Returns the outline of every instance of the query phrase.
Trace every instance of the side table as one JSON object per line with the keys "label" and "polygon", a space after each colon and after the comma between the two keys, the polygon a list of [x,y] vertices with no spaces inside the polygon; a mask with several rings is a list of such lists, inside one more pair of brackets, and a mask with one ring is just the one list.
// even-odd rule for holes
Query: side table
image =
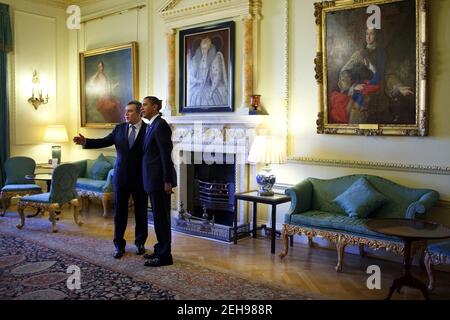
{"label": "side table", "polygon": [[273,196],[259,196],[257,190],[253,190],[247,192],[235,193],[234,198],[234,244],[237,244],[237,216],[238,200],[253,202],[253,238],[256,238],[257,225],[257,204],[260,203],[272,205],[271,222],[271,226],[272,230],[271,235],[271,253],[274,254],[275,252],[276,216],[276,206],[283,203],[290,202],[291,198],[284,194],[275,193]]}
{"label": "side table", "polygon": [[411,250],[412,242],[417,241],[421,241],[450,238],[450,228],[440,224],[421,220],[403,219],[372,219],[367,222],[366,225],[370,230],[387,235],[400,238],[404,243],[404,276],[394,280],[391,287],[388,295],[386,299],[389,300],[396,289],[397,289],[398,293],[403,286],[407,286],[418,289],[422,292],[422,293],[427,301],[429,298],[427,288],[425,284],[417,278],[413,277],[410,271],[411,267]]}

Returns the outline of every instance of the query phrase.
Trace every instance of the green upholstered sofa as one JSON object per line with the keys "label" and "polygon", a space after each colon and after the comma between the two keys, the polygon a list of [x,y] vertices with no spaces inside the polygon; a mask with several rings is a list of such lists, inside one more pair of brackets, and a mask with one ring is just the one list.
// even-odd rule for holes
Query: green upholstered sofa
{"label": "green upholstered sofa", "polygon": [[[363,256],[365,246],[374,249],[384,249],[399,254],[403,254],[404,245],[398,238],[386,236],[372,231],[365,226],[365,222],[369,219],[384,218],[426,219],[426,212],[437,202],[439,195],[436,191],[427,189],[415,189],[406,187],[377,176],[365,175],[351,175],[327,180],[308,178],[284,192],[292,198],[291,207],[286,215],[282,230],[282,236],[284,243],[284,250],[280,255],[281,259],[287,255],[289,246],[288,242],[289,236],[305,234],[308,238],[308,243],[312,246],[313,237],[320,236],[336,244],[338,255],[337,271],[342,271],[344,250],[347,245],[359,245],[360,252]],[[364,218],[351,217],[333,200],[344,192],[363,176],[375,190],[386,198],[384,203]],[[419,242],[415,249],[416,253],[424,251],[426,244]]]}
{"label": "green upholstered sofa", "polygon": [[[114,171],[114,165],[117,157],[112,156],[104,156],[102,154],[95,160],[88,159],[75,162],[73,163],[78,166],[79,174],[76,185],[76,188],[78,195],[82,200],[83,208],[88,208],[90,200],[95,198],[102,200],[103,210],[103,216],[107,217],[107,205],[109,201],[114,199],[113,177]],[[96,164],[97,161],[107,162],[110,166],[103,166],[104,172],[95,172]]]}

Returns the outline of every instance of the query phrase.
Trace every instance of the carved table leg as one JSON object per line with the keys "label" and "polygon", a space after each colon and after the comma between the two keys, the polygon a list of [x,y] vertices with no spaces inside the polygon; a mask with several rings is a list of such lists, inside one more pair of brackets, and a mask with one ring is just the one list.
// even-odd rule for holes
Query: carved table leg
{"label": "carved table leg", "polygon": [[419,280],[413,277],[410,272],[411,264],[411,240],[408,239],[404,241],[404,275],[400,278],[394,280],[386,300],[389,300],[396,289],[397,289],[398,293],[403,286],[407,286],[418,289],[422,292],[426,300],[429,300],[428,292],[427,288],[425,284]]}

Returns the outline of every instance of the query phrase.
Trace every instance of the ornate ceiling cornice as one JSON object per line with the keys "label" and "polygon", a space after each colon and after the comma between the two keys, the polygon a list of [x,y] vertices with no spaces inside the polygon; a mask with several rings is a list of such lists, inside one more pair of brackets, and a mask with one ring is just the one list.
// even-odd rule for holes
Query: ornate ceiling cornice
{"label": "ornate ceiling cornice", "polygon": [[209,21],[232,18],[239,17],[260,16],[261,6],[261,0],[212,0],[202,1],[186,7],[182,7],[180,4],[181,0],[166,0],[158,10],[158,12],[168,26],[173,28],[177,28]]}

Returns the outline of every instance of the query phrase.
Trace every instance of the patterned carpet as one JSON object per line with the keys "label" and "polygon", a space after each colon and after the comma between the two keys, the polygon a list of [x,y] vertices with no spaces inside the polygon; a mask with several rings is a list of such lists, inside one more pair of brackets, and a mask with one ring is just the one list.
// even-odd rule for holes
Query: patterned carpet
{"label": "patterned carpet", "polygon": [[[31,300],[58,300],[62,299],[73,300],[78,299],[115,300],[120,299],[141,300],[161,300],[174,299],[174,294],[143,281],[136,281],[129,276],[112,271],[79,258],[71,256],[19,238],[11,236],[0,235],[0,299]],[[79,267],[82,275],[80,289],[68,290],[67,279],[73,272],[67,273],[67,268],[73,265]],[[73,284],[74,280],[69,282]]]}
{"label": "patterned carpet", "polygon": [[[26,227],[22,230],[16,230],[17,217],[0,217],[0,299],[93,299],[97,300],[108,299],[131,299],[160,300],[164,299],[225,300],[309,300],[322,298],[297,290],[287,289],[262,282],[241,278],[232,274],[212,269],[175,258],[174,265],[157,268],[143,267],[143,258],[127,252],[124,258],[116,260],[111,257],[111,241],[85,236],[81,236],[76,226],[62,223],[58,224],[59,232],[55,234],[49,232],[49,222],[45,219],[27,219]],[[65,272],[70,265],[79,266],[81,273],[81,290],[68,290],[67,279],[71,275]]]}

